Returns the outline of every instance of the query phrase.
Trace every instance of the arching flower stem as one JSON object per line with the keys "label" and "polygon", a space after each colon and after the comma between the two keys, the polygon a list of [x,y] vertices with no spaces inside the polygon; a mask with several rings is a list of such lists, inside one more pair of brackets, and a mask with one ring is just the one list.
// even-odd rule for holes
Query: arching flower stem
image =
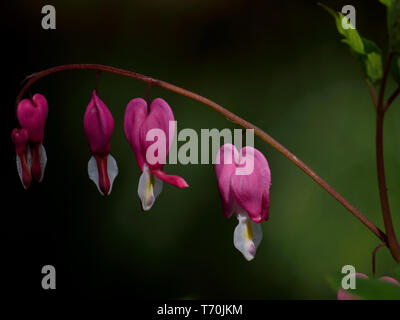
{"label": "arching flower stem", "polygon": [[131,78],[145,82],[153,86],[157,86],[199,102],[207,106],[221,114],[226,118],[236,124],[246,129],[253,129],[255,134],[264,141],[282,154],[290,161],[296,165],[338,201],[374,234],[382,241],[387,243],[387,238],[385,233],[381,230],[348,201],[309,167],[286,148],[264,131],[253,124],[247,121],[218,104],[200,95],[193,92],[174,85],[167,82],[134,72],[109,66],[97,64],[70,64],[53,67],[33,74],[27,77],[27,81],[19,93],[16,100],[16,106],[29,88],[40,79],[54,73],[70,70],[93,70],[115,74]]}

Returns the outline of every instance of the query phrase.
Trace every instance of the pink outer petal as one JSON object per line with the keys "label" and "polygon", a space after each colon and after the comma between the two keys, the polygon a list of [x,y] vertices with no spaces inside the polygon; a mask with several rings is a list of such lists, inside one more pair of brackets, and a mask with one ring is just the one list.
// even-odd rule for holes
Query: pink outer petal
{"label": "pink outer petal", "polygon": [[[168,154],[170,146],[173,143],[170,141],[169,122],[174,120],[174,116],[172,111],[170,107],[166,101],[160,98],[156,98],[158,99],[153,100],[150,106],[150,111],[148,115],[144,121],[140,129],[140,139],[142,151],[144,156],[146,156],[146,152],[148,147],[156,141],[146,141],[146,136],[149,130],[154,129],[159,129],[163,131],[165,135],[165,140],[166,144],[165,149],[165,156],[159,162],[152,164],[146,161],[149,165],[150,170],[162,169],[164,164],[166,163],[166,158]],[[171,127],[174,131],[170,133],[172,138],[174,133],[175,133],[175,127]]]}
{"label": "pink outer petal", "polygon": [[345,290],[341,288],[339,288],[337,296],[337,300],[360,300],[361,298],[359,296],[349,293]]}
{"label": "pink outer petal", "polygon": [[27,130],[23,128],[21,129],[14,128],[11,134],[12,143],[13,142],[15,146],[15,150],[18,155],[27,151],[28,135],[28,134]]}
{"label": "pink outer petal", "polygon": [[153,170],[152,173],[161,180],[165,182],[175,186],[179,188],[185,188],[189,187],[189,186],[186,181],[182,178],[178,176],[174,175],[168,175],[164,172],[160,170]]}
{"label": "pink outer petal", "polygon": [[216,172],[219,192],[222,200],[222,207],[224,216],[228,218],[232,215],[235,208],[234,199],[231,190],[231,178],[234,174],[236,169],[235,161],[239,160],[239,154],[235,146],[231,144],[224,144],[220,149],[217,155],[216,168]]}
{"label": "pink outer petal", "polygon": [[147,116],[147,105],[146,101],[141,98],[135,98],[130,101],[127,106],[124,117],[124,132],[127,139],[134,153],[139,166],[142,172],[145,162],[145,154],[142,149],[142,145],[140,137],[140,129]]}
{"label": "pink outer petal", "polygon": [[105,196],[109,195],[111,185],[110,182],[108,173],[107,166],[108,155],[102,157],[98,156],[95,156],[96,162],[97,163],[99,182],[98,180],[100,190],[102,191]]}
{"label": "pink outer petal", "polygon": [[29,140],[36,143],[42,143],[44,136],[44,131],[45,123],[47,118],[48,110],[48,105],[46,100],[44,96],[40,94],[35,94],[32,99],[32,101],[28,99],[24,99],[19,102],[17,109],[17,117],[21,127],[25,128],[28,132],[29,136]]}
{"label": "pink outer petal", "polygon": [[[359,300],[362,299],[358,296],[350,293],[345,290],[341,287],[340,287],[337,294],[337,300]],[[362,273],[356,273],[356,279],[357,277],[361,278],[368,279],[368,276]]]}
{"label": "pink outer petal", "polygon": [[17,154],[17,166],[19,173],[21,181],[25,189],[28,189],[31,183],[32,179],[31,169],[29,164],[28,161],[28,154],[27,152],[23,152],[19,154]]}
{"label": "pink outer petal", "polygon": [[33,101],[35,105],[40,111],[42,118],[43,123],[45,123],[46,120],[48,115],[48,104],[46,98],[41,94],[35,94],[32,98]]}
{"label": "pink outer petal", "polygon": [[86,139],[88,142],[91,153],[95,155],[104,156],[110,153],[110,145],[111,139],[114,129],[114,120],[110,111],[101,99],[97,95],[95,89],[92,94],[92,97],[86,109],[83,119],[83,128],[85,132]]}
{"label": "pink outer petal", "polygon": [[34,144],[31,149],[32,155],[32,165],[31,170],[32,176],[35,180],[39,182],[41,180],[42,174],[42,170],[40,160],[40,148],[41,144]]}
{"label": "pink outer petal", "polygon": [[400,286],[399,280],[398,282],[397,280],[393,278],[388,276],[385,276],[378,279],[385,282],[391,283],[397,286]]}
{"label": "pink outer petal", "polygon": [[110,143],[114,128],[114,120],[110,111],[101,99],[97,95],[95,89],[92,94],[92,97],[85,111],[83,123],[85,135],[89,145],[92,154],[97,155],[104,157],[110,152]]}
{"label": "pink outer petal", "polygon": [[264,190],[264,191],[262,199],[262,205],[261,220],[259,221],[265,221],[269,219],[269,206],[270,202],[269,193],[269,188],[268,188]]}
{"label": "pink outer petal", "polygon": [[266,219],[268,215],[269,197],[269,190],[271,183],[271,175],[268,163],[266,159],[262,153],[252,147],[248,146],[241,149],[241,158],[244,159],[247,157],[254,157],[254,168],[250,174],[242,175],[233,174],[231,180],[231,185],[232,191],[237,202],[249,215],[250,218],[253,222],[258,223]]}
{"label": "pink outer petal", "polygon": [[22,183],[25,189],[28,189],[32,181],[32,177],[30,165],[28,162],[28,150],[27,146],[28,140],[28,134],[27,130],[23,128],[21,129],[16,128],[12,130],[11,137],[13,144],[14,142],[15,147],[17,167],[18,172]]}

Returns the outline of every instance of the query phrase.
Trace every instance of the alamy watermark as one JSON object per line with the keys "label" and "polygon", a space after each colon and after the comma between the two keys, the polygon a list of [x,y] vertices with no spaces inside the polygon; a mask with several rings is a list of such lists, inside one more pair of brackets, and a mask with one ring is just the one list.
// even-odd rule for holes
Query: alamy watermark
{"label": "alamy watermark", "polygon": [[[175,134],[177,127],[177,121],[169,121],[169,137],[166,137],[165,131],[161,129],[155,128],[148,130],[145,138],[150,144],[146,149],[146,162],[152,165],[157,163],[164,164],[175,164],[179,163],[184,165],[189,164],[219,164],[222,157],[218,152],[223,144],[233,144],[238,151],[229,149],[224,150],[222,162],[225,164],[236,164],[236,175],[247,175],[252,173],[254,168],[254,154],[251,152],[241,152],[245,135],[246,146],[254,146],[254,129],[235,129],[231,130],[226,128],[221,130],[215,128],[211,129],[200,129],[200,137],[194,129],[188,128],[182,129]],[[185,143],[178,148],[178,142],[183,142]],[[169,153],[167,149],[170,145]]]}
{"label": "alamy watermark", "polygon": [[56,10],[54,6],[50,5],[46,5],[42,7],[41,13],[46,15],[44,16],[43,17],[41,23],[42,28],[46,30],[51,29],[56,29]]}
{"label": "alamy watermark", "polygon": [[41,282],[42,288],[46,290],[51,289],[56,289],[56,271],[54,266],[52,265],[47,265],[43,266],[41,271],[44,275]]}
{"label": "alamy watermark", "polygon": [[356,11],[354,6],[350,5],[345,5],[344,7],[343,5],[341,12],[344,16],[341,21],[341,22],[343,29],[347,30],[348,29],[356,29]]}
{"label": "alamy watermark", "polygon": [[356,270],[354,266],[350,265],[345,265],[344,267],[343,265],[341,272],[342,274],[346,274],[342,279],[341,283],[341,287],[346,290],[351,289],[356,289]]}

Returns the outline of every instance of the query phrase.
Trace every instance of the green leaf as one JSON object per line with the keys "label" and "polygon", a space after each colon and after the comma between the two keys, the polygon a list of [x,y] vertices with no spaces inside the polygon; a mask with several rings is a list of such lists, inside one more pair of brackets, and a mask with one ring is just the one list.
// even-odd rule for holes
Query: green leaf
{"label": "green leaf", "polygon": [[[382,56],[381,49],[372,41],[360,36],[357,30],[353,28],[343,28],[342,21],[351,26],[350,22],[347,19],[342,13],[337,13],[330,8],[322,4],[319,4],[334,17],[338,32],[345,38],[342,41],[350,47],[350,51],[354,54],[361,65],[364,75],[372,84],[376,84],[382,79],[383,73]],[[400,0],[381,0],[385,2],[396,1],[400,1]]]}
{"label": "green leaf", "polygon": [[388,30],[390,29],[391,21],[392,16],[393,4],[395,0],[379,0],[381,3],[387,7],[387,24]]}
{"label": "green leaf", "polygon": [[394,0],[379,0],[379,2],[386,6],[388,11],[388,25],[390,25],[390,21],[392,12],[393,4],[396,1]]}
{"label": "green leaf", "polygon": [[400,0],[394,0],[392,7],[392,12],[391,23],[389,29],[389,46],[392,51],[400,51]]}
{"label": "green leaf", "polygon": [[386,282],[381,280],[373,279],[369,279],[357,278],[356,285],[357,288],[353,290],[350,289],[349,292],[353,293],[364,299],[373,300],[396,300],[400,299],[400,287],[397,286],[391,283]]}
{"label": "green leaf", "polygon": [[[345,291],[352,294],[362,299],[369,300],[396,300],[400,299],[400,287],[397,286],[391,283],[376,279],[367,279],[356,277],[356,289],[349,289]],[[332,276],[328,278],[328,282],[332,288],[336,292],[340,289],[342,279],[346,275],[341,275]]]}
{"label": "green leaf", "polygon": [[[342,13],[338,13],[333,10],[325,5],[324,4],[320,4],[322,7],[334,17],[337,29],[340,34],[344,36],[343,42],[344,42],[349,45],[350,48],[357,53],[364,53],[364,45],[362,40],[356,29],[350,28],[347,29],[343,28],[342,23],[343,19],[347,20]],[[348,25],[352,26],[351,25],[349,21],[346,21]]]}
{"label": "green leaf", "polygon": [[338,31],[340,34],[345,35],[345,32],[343,28],[341,23],[341,19],[339,17],[338,13],[336,12],[332,9],[325,5],[321,3],[317,3],[322,7],[329,13],[330,13],[335,20]]}
{"label": "green leaf", "polygon": [[392,62],[390,71],[393,78],[399,85],[400,83],[400,54],[394,54],[392,58]]}
{"label": "green leaf", "polygon": [[382,52],[381,50],[374,42],[363,37],[362,36],[362,40],[365,48],[365,52],[368,53],[375,52],[381,54]]}
{"label": "green leaf", "polygon": [[389,7],[390,6],[391,6],[394,1],[395,0],[380,0],[378,1],[385,5]]}
{"label": "green leaf", "polygon": [[378,0],[387,7],[387,21],[389,37],[389,51],[397,51],[392,58],[392,63],[390,67],[390,72],[393,78],[396,82],[400,84],[400,54],[399,56],[400,48],[400,0]]}
{"label": "green leaf", "polygon": [[400,0],[378,0],[387,7],[387,22],[389,37],[389,50],[394,51],[400,51]]}
{"label": "green leaf", "polygon": [[342,29],[344,33],[345,38],[343,42],[347,43],[351,49],[357,53],[361,54],[365,54],[365,50],[363,42],[357,30],[352,28],[344,29],[342,26],[342,21],[345,20],[349,26],[353,26],[351,24],[343,14],[339,13],[339,22]]}
{"label": "green leaf", "polygon": [[381,49],[372,41],[362,37],[363,42],[365,50],[365,54],[360,56],[360,62],[364,67],[365,72],[369,80],[373,83],[377,83],[381,79],[383,75],[383,71],[382,56]]}
{"label": "green leaf", "polygon": [[398,266],[394,269],[393,276],[395,278],[399,281],[400,281],[400,266]]}
{"label": "green leaf", "polygon": [[381,78],[382,80],[383,73],[382,60],[381,55],[375,52],[374,52],[367,54],[365,62],[365,68],[368,79],[373,83],[377,83]]}
{"label": "green leaf", "polygon": [[334,292],[337,294],[339,289],[341,286],[341,282],[343,278],[346,275],[339,273],[337,273],[333,275],[328,275],[326,278],[329,286],[332,290]]}

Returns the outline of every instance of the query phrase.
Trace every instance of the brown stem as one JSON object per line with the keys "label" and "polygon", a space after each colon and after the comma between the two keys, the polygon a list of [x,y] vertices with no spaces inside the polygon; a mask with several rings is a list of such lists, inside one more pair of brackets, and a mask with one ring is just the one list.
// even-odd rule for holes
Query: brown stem
{"label": "brown stem", "polygon": [[147,87],[147,92],[146,101],[148,106],[150,106],[150,93],[151,83],[149,83]]}
{"label": "brown stem", "polygon": [[385,229],[387,236],[387,241],[388,247],[394,259],[400,264],[400,246],[397,241],[394,229],[390,209],[386,181],[384,166],[383,136],[385,107],[384,102],[384,95],[392,56],[392,52],[388,54],[387,60],[380,90],[377,111],[376,134],[376,156],[377,162],[378,180],[380,199]]}
{"label": "brown stem", "polygon": [[385,105],[384,106],[384,110],[386,113],[386,111],[390,106],[396,98],[400,93],[400,86],[399,86],[388,99]]}
{"label": "brown stem", "polygon": [[387,234],[388,246],[392,255],[396,261],[400,263],[400,247],[397,241],[394,229],[390,211],[388,195],[385,176],[384,163],[383,140],[384,112],[382,108],[379,108],[377,114],[376,137],[376,153],[377,161],[378,179],[380,199],[384,223],[386,234]]}
{"label": "brown stem", "polygon": [[373,250],[372,255],[372,271],[373,277],[375,277],[376,271],[376,254],[379,249],[384,246],[386,246],[386,244],[384,243],[382,243],[379,245]]}
{"label": "brown stem", "polygon": [[256,126],[233,113],[216,103],[195,93],[166,82],[133,72],[109,66],[94,64],[72,64],[68,65],[57,66],[34,74],[30,76],[28,81],[21,90],[18,95],[16,101],[16,107],[28,88],[37,81],[42,78],[53,73],[62,71],[78,69],[85,69],[101,71],[112,73],[136,79],[162,88],[176,93],[199,102],[213,109],[221,114],[231,121],[241,126],[246,129],[253,129],[255,134],[264,141],[282,154],[301,169],[330,194],[358,219],[383,242],[387,242],[386,234],[382,231],[372,222],[342,196],[303,162],[277,141],[265,132]]}
{"label": "brown stem", "polygon": [[380,89],[378,101],[378,109],[381,108],[383,108],[384,103],[383,103],[386,86],[387,81],[390,69],[391,59],[392,61],[393,53],[391,52],[389,52],[386,62]]}
{"label": "brown stem", "polygon": [[370,92],[371,98],[373,102],[375,108],[377,108],[378,102],[377,95],[374,87],[369,80],[366,80],[366,82],[368,86]]}

